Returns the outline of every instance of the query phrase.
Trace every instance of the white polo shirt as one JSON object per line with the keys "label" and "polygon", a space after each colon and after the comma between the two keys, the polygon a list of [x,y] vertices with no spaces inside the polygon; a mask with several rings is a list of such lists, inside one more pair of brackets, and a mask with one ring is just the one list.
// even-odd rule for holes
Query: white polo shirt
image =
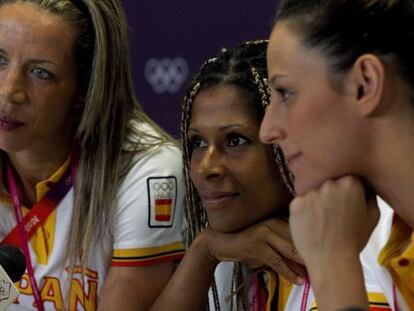
{"label": "white polo shirt", "polygon": [[[43,225],[30,239],[29,248],[35,276],[41,295],[46,310],[62,310],[66,302],[70,310],[95,310],[97,306],[108,269],[112,266],[127,266],[148,265],[164,261],[169,261],[182,258],[184,251],[182,228],[184,191],[183,189],[181,153],[177,147],[171,144],[165,144],[141,156],[124,179],[118,191],[116,209],[112,228],[113,238],[108,232],[104,238],[91,248],[85,272],[85,283],[81,279],[79,270],[70,281],[67,271],[68,266],[66,250],[69,231],[72,215],[73,189],[69,191]],[[0,195],[0,239],[1,241],[16,224],[14,210],[7,192]],[[36,310],[33,306],[34,301],[27,273],[17,284],[20,294],[17,304],[12,304],[7,310]],[[48,191],[47,187],[58,180],[68,167],[68,160],[58,171],[47,180],[38,184],[38,193],[43,192],[41,196]],[[71,282],[73,289],[68,299],[67,292]]]}

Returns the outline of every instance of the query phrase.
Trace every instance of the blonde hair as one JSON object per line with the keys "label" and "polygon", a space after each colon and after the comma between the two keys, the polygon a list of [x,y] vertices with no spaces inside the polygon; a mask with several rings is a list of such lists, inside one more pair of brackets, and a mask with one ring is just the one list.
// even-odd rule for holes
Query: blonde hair
{"label": "blonde hair", "polygon": [[[159,128],[143,111],[134,94],[131,76],[126,22],[120,1],[113,0],[2,0],[0,5],[7,3],[34,3],[41,10],[60,16],[78,32],[75,55],[79,68],[78,78],[83,106],[80,108],[74,147],[77,160],[77,173],[74,191],[73,215],[68,242],[67,255],[72,269],[78,260],[84,268],[88,257],[88,251],[94,242],[98,242],[111,227],[118,188],[123,178],[134,163],[137,153],[141,154],[166,142],[173,142],[172,138]],[[137,128],[137,122],[147,123],[155,129],[154,135],[142,131]]]}

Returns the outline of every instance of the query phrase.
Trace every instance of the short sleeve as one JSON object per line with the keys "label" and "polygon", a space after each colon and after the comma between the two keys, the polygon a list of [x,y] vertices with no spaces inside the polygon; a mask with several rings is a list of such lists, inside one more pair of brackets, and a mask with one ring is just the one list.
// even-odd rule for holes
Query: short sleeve
{"label": "short sleeve", "polygon": [[122,184],[118,196],[118,203],[115,217],[114,238],[112,261],[112,266],[132,266],[147,265],[160,262],[181,259],[184,254],[183,232],[184,212],[184,190],[182,174],[182,163],[180,150],[171,144],[165,144],[149,152],[139,159],[129,172]]}

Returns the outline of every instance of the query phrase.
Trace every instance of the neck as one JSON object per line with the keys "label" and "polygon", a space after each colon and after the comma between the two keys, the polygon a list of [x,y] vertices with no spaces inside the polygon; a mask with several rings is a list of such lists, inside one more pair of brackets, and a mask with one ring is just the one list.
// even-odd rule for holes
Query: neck
{"label": "neck", "polygon": [[376,191],[395,211],[404,222],[414,229],[414,167],[413,163],[414,159],[414,145],[413,141],[414,135],[414,128],[412,120],[400,121],[392,125],[388,124],[383,130],[377,129],[380,134],[375,148],[374,153],[366,155],[365,158],[371,162],[371,171],[366,174],[368,181]]}
{"label": "neck", "polygon": [[36,186],[39,182],[47,179],[63,164],[69,155],[71,148],[70,144],[64,147],[60,146],[52,151],[50,147],[46,152],[30,151],[23,151],[11,154],[11,153],[8,154],[8,158],[15,170],[15,179],[21,192],[22,198],[26,204],[33,205],[37,200],[36,193]]}

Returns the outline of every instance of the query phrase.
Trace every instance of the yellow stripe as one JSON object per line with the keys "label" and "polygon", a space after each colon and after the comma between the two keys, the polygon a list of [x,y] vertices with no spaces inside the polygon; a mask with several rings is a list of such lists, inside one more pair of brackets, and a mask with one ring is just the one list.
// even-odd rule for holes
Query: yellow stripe
{"label": "yellow stripe", "polygon": [[369,292],[368,295],[368,300],[370,305],[374,305],[380,303],[389,303],[384,295],[385,294],[373,292]]}
{"label": "yellow stripe", "polygon": [[11,207],[13,203],[12,202],[11,198],[7,195],[2,192],[0,195],[0,202]]}
{"label": "yellow stripe", "polygon": [[163,215],[170,215],[171,213],[171,205],[157,205],[155,208],[155,212],[158,216],[160,214]]}
{"label": "yellow stripe", "polygon": [[[135,257],[156,256],[163,253],[168,252],[181,250],[185,250],[183,242],[176,242],[174,243],[173,243],[161,246],[148,248],[121,249],[115,249],[112,256],[115,257],[123,257],[121,258]],[[117,258],[116,260],[121,260]],[[165,255],[160,255],[163,256]]]}
{"label": "yellow stripe", "polygon": [[[268,278],[268,293],[269,293],[267,302],[266,307],[266,311],[271,311],[272,302],[275,298],[275,295],[277,295],[277,310],[284,310],[286,306],[292,288],[292,284],[279,275],[278,277],[273,271],[266,271]],[[278,287],[278,291],[276,294],[276,287]]]}
{"label": "yellow stripe", "polygon": [[284,278],[280,276],[279,277],[279,291],[278,296],[279,294],[278,306],[278,310],[284,310],[286,306],[291,290],[292,290],[293,284],[288,281]]}
{"label": "yellow stripe", "polygon": [[272,271],[266,271],[266,273],[268,277],[268,297],[266,307],[266,311],[271,311],[272,303],[274,297],[277,284],[276,285],[277,282],[275,273]]}

